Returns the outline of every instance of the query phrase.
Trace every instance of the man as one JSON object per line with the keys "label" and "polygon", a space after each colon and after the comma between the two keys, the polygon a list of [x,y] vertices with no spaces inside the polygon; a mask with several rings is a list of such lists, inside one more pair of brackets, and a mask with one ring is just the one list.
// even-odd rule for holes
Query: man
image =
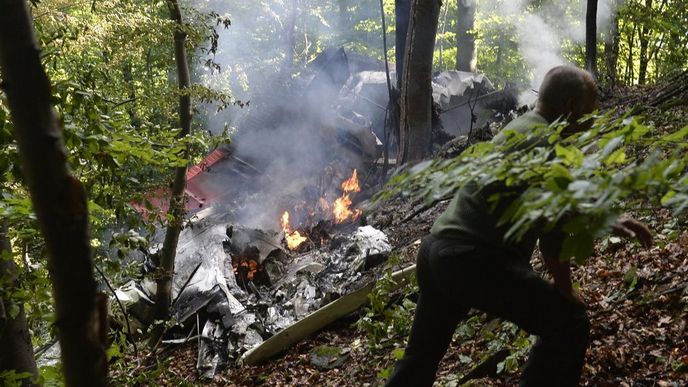
{"label": "man", "polygon": [[[505,191],[503,184],[484,187],[471,183],[460,189],[447,209],[437,220],[421,245],[417,260],[417,275],[420,292],[414,321],[404,356],[397,364],[387,386],[431,386],[439,363],[447,349],[457,324],[465,317],[470,307],[515,323],[527,332],[538,336],[522,375],[521,386],[578,386],[588,340],[590,326],[583,301],[572,286],[569,263],[558,261],[562,236],[561,231],[531,232],[517,242],[505,241],[504,235],[511,225],[498,226],[498,220],[510,203],[503,199],[492,212],[487,201],[491,194]],[[558,119],[565,119],[569,124],[564,133],[573,133],[589,128],[590,122],[579,123],[580,119],[598,108],[597,88],[593,79],[585,70],[561,65],[550,70],[543,81],[535,110],[511,122],[504,128],[525,133],[537,125],[546,125]],[[629,218],[621,218],[614,230],[624,237],[637,236],[646,247],[652,244],[651,233],[643,224]],[[529,261],[538,239],[544,263],[554,282],[545,281],[532,270]],[[501,133],[492,141],[501,142],[506,138]]]}

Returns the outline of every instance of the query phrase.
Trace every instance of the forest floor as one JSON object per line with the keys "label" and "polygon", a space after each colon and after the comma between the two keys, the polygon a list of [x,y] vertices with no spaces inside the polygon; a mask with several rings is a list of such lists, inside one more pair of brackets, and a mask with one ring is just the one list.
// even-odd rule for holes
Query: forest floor
{"label": "forest floor", "polygon": [[[594,253],[585,265],[574,268],[573,276],[587,305],[592,324],[591,343],[587,353],[582,382],[583,386],[686,386],[688,382],[688,237],[687,228],[666,210],[643,208],[630,211],[651,228],[655,236],[655,248],[643,249],[636,243],[610,237],[597,242]],[[381,386],[405,343],[407,328],[411,321],[412,310],[397,307],[398,314],[389,318],[405,321],[405,330],[376,336],[356,323],[365,311],[335,323],[276,358],[262,365],[241,367],[231,366],[217,375],[213,381],[199,381],[195,370],[197,349],[193,343],[178,348],[167,361],[155,384],[163,385],[274,386]],[[508,386],[515,385],[533,339],[512,325],[476,312],[460,325],[439,369],[436,386],[457,386],[459,379],[482,361],[501,350],[507,349],[510,355],[489,376],[468,382],[465,386]],[[397,257],[399,267],[414,262],[417,243],[410,243],[426,235],[433,221],[447,204],[442,203],[405,222],[390,220],[384,228],[393,246],[404,246]],[[688,108],[682,107],[664,111],[647,111],[646,116],[659,131],[675,131],[688,123]],[[341,366],[328,370],[319,369],[311,363],[311,351],[321,345],[341,348],[348,358]],[[650,94],[652,90],[635,88],[623,91],[609,100],[608,104],[617,106],[628,98]],[[384,218],[399,211],[398,203],[389,203],[379,210]],[[388,295],[390,302],[403,303],[404,296]],[[533,257],[534,270],[542,270],[538,260]]]}

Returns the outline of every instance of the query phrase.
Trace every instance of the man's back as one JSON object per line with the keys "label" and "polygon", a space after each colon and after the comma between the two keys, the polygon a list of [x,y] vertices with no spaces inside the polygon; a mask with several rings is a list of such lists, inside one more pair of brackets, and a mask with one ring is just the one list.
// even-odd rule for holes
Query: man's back
{"label": "man's back", "polygon": [[[474,181],[461,188],[455,196],[447,209],[436,221],[431,230],[433,236],[445,239],[456,239],[473,245],[479,244],[504,250],[513,253],[521,260],[528,261],[532,252],[537,236],[532,233],[527,234],[518,242],[513,243],[504,241],[504,236],[508,230],[510,225],[506,224],[499,226],[498,221],[512,201],[505,197],[500,200],[496,207],[492,208],[493,204],[488,201],[493,194],[510,195],[519,195],[519,189],[508,189],[502,185],[492,185],[485,187],[480,187]],[[547,121],[535,112],[531,111],[517,118],[507,125],[492,141],[498,143],[502,143],[507,139],[503,131],[510,130],[525,133],[538,126],[547,125]]]}

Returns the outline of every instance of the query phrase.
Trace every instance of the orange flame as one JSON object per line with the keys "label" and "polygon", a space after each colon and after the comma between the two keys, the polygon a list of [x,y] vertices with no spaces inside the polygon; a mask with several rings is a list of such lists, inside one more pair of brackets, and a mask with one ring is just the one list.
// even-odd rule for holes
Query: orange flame
{"label": "orange flame", "polygon": [[[318,204],[323,213],[331,212],[334,216],[336,223],[342,223],[348,220],[356,220],[363,212],[359,209],[351,209],[352,201],[350,195],[353,192],[361,192],[356,168],[354,169],[351,177],[341,183],[342,195],[331,204],[325,198],[321,197]],[[289,221],[289,212],[285,211],[282,216],[280,223],[285,235],[285,239],[290,250],[293,250],[297,248],[308,239],[305,235],[301,235],[298,230],[292,230]],[[311,215],[314,216],[315,212],[311,210]]]}
{"label": "orange flame", "polygon": [[251,281],[253,281],[258,270],[258,264],[255,260],[244,258],[246,257],[241,257],[234,261],[233,268],[235,275],[239,274],[240,270],[243,270],[246,274],[246,278]]}
{"label": "orange flame", "polygon": [[354,192],[361,192],[357,175],[357,170],[354,169],[352,176],[341,184],[343,192],[342,196],[335,200],[333,207],[333,214],[334,214],[336,223],[341,223],[350,218],[355,220],[357,218],[362,214],[360,209],[351,210],[350,207],[352,203],[349,193]]}
{"label": "orange flame", "polygon": [[357,174],[357,170],[355,168],[351,177],[343,182],[341,185],[341,187],[345,193],[352,192],[360,192],[361,190],[360,186],[359,185]]}
{"label": "orange flame", "polygon": [[330,206],[326,199],[322,197],[319,200],[320,207],[325,210],[327,210],[331,207]]}
{"label": "orange flame", "polygon": [[289,224],[289,214],[286,210],[281,219],[281,224],[285,234],[285,238],[287,242],[287,245],[290,250],[294,250],[300,245],[308,239],[299,233],[299,231],[293,231],[293,233]]}
{"label": "orange flame", "polygon": [[343,196],[335,200],[333,210],[334,215],[336,223],[341,223],[345,221],[355,213],[349,208],[352,203],[351,199],[350,199],[348,194],[343,194]]}

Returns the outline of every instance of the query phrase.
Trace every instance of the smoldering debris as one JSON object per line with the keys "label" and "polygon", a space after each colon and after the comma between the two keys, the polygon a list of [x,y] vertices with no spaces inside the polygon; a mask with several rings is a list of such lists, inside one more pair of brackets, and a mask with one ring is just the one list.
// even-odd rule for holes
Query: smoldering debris
{"label": "smoldering debris", "polygon": [[[227,215],[212,208],[199,212],[182,232],[175,264],[176,272],[173,287],[172,326],[166,335],[164,343],[176,344],[195,339],[199,340],[197,369],[202,376],[211,377],[220,369],[235,362],[246,352],[305,316],[342,296],[355,291],[374,281],[374,268],[384,262],[392,249],[385,234],[370,226],[356,226],[352,232],[339,233],[334,229],[328,243],[302,254],[292,254],[282,244],[280,231],[247,229],[227,222]],[[155,289],[149,281],[131,282],[116,292],[127,309],[131,325],[143,330],[152,322]],[[244,258],[244,254],[250,254],[252,276],[243,276],[234,263]]]}

